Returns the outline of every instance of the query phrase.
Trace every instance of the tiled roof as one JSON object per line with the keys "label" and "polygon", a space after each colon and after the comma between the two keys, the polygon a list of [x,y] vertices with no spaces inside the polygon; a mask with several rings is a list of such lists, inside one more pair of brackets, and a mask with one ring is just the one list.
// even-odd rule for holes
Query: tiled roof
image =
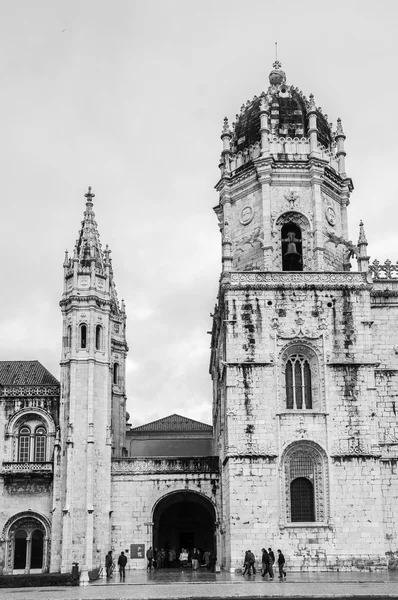
{"label": "tiled roof", "polygon": [[166,432],[171,431],[179,431],[184,432],[193,431],[212,432],[212,426],[175,414],[169,416],[144,425],[133,428],[129,431],[145,431],[149,432],[158,431]]}
{"label": "tiled roof", "polygon": [[36,361],[0,361],[0,386],[40,385],[60,386],[58,381],[39,361],[35,360]]}

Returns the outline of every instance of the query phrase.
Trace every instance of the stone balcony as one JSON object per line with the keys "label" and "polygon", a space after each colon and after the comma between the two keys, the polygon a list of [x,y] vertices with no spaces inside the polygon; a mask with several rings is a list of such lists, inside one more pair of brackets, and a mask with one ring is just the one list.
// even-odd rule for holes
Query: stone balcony
{"label": "stone balcony", "polygon": [[1,467],[0,474],[5,480],[10,481],[17,479],[37,479],[52,480],[53,476],[53,462],[3,462]]}
{"label": "stone balcony", "polygon": [[218,475],[219,471],[219,458],[216,456],[207,456],[205,457],[175,457],[167,458],[163,457],[133,458],[116,459],[112,460],[112,475],[129,475],[152,474],[207,474]]}

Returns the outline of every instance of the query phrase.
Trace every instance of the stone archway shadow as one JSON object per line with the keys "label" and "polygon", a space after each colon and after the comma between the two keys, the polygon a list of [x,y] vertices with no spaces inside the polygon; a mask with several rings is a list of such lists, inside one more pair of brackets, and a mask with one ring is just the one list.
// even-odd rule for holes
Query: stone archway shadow
{"label": "stone archway shadow", "polygon": [[170,562],[166,556],[165,567],[179,567],[178,558],[181,548],[186,548],[190,553],[195,546],[203,552],[216,553],[216,512],[213,503],[205,495],[189,490],[180,490],[169,493],[158,500],[153,509],[153,547],[159,550],[163,548],[167,555],[169,550],[175,550],[176,559]]}

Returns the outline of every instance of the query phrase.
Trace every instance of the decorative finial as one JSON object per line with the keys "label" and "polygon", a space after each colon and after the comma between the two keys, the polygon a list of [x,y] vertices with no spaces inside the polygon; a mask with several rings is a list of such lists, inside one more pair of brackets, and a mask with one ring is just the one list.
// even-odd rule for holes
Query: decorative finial
{"label": "decorative finial", "polygon": [[336,133],[339,134],[344,134],[343,128],[342,125],[341,118],[338,118],[337,121],[337,126]]}
{"label": "decorative finial", "polygon": [[88,192],[85,194],[83,195],[86,197],[87,201],[87,203],[92,203],[92,200],[95,196],[95,194],[91,192],[91,186],[88,187]]}
{"label": "decorative finial", "polygon": [[366,244],[367,246],[367,241],[365,233],[364,226],[362,219],[360,220],[359,229],[360,227],[359,236],[358,245]]}
{"label": "decorative finial", "polygon": [[222,133],[230,133],[229,125],[227,116],[226,118],[225,116],[224,120]]}

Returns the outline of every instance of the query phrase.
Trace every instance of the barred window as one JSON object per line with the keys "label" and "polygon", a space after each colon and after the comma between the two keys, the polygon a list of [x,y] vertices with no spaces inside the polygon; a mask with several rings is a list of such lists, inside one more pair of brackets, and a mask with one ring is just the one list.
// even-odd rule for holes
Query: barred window
{"label": "barred window", "polygon": [[314,497],[314,490],[312,482],[308,479],[304,477],[298,477],[292,481],[290,486],[291,502],[291,522],[315,522]]}
{"label": "barred window", "polygon": [[18,458],[19,462],[29,462],[30,458],[30,429],[27,427],[22,427],[19,432]]}
{"label": "barred window", "polygon": [[303,441],[292,444],[286,452],[283,458],[283,470],[285,497],[285,518],[287,523],[304,522],[327,522],[329,512],[328,499],[328,468],[326,456],[321,447],[311,441]]}
{"label": "barred window", "polygon": [[286,370],[285,374],[286,380],[286,405],[287,409],[312,409],[311,371],[308,359],[302,355],[296,354],[289,357],[286,364]]}
{"label": "barred window", "polygon": [[34,457],[35,462],[46,462],[46,430],[42,427],[38,427],[35,432],[35,438],[34,444],[35,446],[34,453],[35,459]]}

